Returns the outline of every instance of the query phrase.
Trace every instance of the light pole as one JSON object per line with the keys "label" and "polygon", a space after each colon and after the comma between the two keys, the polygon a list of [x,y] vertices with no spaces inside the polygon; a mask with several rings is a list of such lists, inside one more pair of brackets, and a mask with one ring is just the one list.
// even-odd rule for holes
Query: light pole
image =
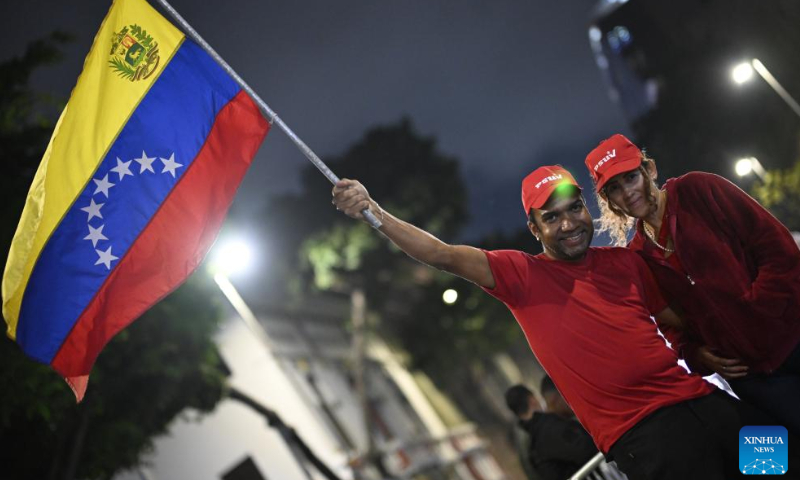
{"label": "light pole", "polygon": [[214,279],[222,292],[251,332],[260,340],[269,351],[273,351],[271,341],[267,333],[229,279],[230,274],[245,272],[252,262],[253,255],[248,243],[242,240],[233,240],[219,246],[213,253],[211,268]]}
{"label": "light pole", "polygon": [[753,58],[752,60],[745,62],[739,64],[732,69],[732,76],[734,81],[738,84],[742,84],[752,79],[754,71],[758,73],[795,113],[800,117],[800,105],[785,89],[775,78],[763,64],[757,59]]}
{"label": "light pole", "polygon": [[744,177],[752,173],[753,173],[763,182],[765,181],[766,171],[756,157],[746,157],[738,160],[735,164],[735,168],[736,174],[740,177]]}
{"label": "light pole", "polygon": [[[215,282],[248,329],[262,344],[270,356],[276,362],[274,343],[268,333],[229,279],[229,275],[246,273],[253,264],[254,256],[248,242],[241,239],[230,239],[214,247],[209,267]],[[337,476],[315,455],[292,428],[285,425],[275,412],[268,409],[231,385],[228,385],[228,396],[249,406],[266,417],[270,426],[277,429],[305,476],[309,480],[313,478],[306,465],[306,460],[317,468],[328,480],[340,480]],[[310,366],[306,376],[312,390],[320,403],[320,407],[347,448],[352,448],[352,442],[322,395]]]}
{"label": "light pole", "polygon": [[[212,261],[210,265],[214,280],[218,286],[252,334],[259,340],[271,355],[274,350],[269,335],[231,282],[227,275],[245,271],[252,261],[252,251],[247,243],[241,240],[234,240],[220,245],[213,253]],[[283,424],[281,422],[274,424],[279,426],[278,430],[301,471],[307,480],[312,480],[312,476],[307,467],[301,450]],[[246,404],[260,413],[264,414],[258,407],[262,407],[232,387],[229,393],[231,397]],[[269,425],[273,425],[272,419]]]}

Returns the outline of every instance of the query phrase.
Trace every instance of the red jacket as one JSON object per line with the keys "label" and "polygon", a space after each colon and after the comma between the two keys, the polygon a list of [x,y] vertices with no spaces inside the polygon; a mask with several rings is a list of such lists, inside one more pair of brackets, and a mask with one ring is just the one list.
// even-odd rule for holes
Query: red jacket
{"label": "red jacket", "polygon": [[743,191],[723,177],[707,173],[692,172],[678,178],[668,180],[663,187],[667,193],[666,217],[677,255],[687,275],[680,273],[671,266],[643,234],[640,221],[629,247],[641,254],[650,267],[666,298],[682,314],[689,324],[689,333],[724,357],[742,359],[752,373],[770,373],[782,364],[800,340],[800,250],[786,227]]}

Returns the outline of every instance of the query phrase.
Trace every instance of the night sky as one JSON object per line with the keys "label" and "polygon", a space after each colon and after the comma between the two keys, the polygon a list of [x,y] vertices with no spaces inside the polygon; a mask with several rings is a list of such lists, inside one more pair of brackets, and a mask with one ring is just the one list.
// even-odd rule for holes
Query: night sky
{"label": "night sky", "polygon": [[[524,227],[519,198],[521,177],[540,164],[562,163],[577,174],[580,182],[589,185],[582,158],[598,141],[615,132],[628,133],[619,107],[611,102],[588,45],[587,30],[596,0],[547,1],[495,0],[490,2],[425,0],[331,1],[175,0],[171,3],[320,157],[337,154],[359,138],[368,127],[409,117],[421,134],[437,137],[442,152],[460,158],[470,194],[470,223],[463,237],[471,240],[497,228],[508,231]],[[16,2],[0,35],[0,61],[22,54],[27,43],[58,28],[76,35],[76,41],[65,46],[66,56],[60,64],[38,71],[33,83],[38,90],[66,99],[76,81],[93,38],[110,5],[110,0],[50,1]],[[298,170],[308,161],[277,128],[267,138],[237,197],[235,208],[238,215],[256,214],[272,194],[298,188]],[[331,205],[309,206],[309,214]],[[370,192],[380,201],[380,192]]]}

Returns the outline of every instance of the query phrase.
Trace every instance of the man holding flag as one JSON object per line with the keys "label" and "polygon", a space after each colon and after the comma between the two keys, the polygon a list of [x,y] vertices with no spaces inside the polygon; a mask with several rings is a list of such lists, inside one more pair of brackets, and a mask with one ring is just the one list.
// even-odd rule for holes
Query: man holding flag
{"label": "man holding flag", "polygon": [[211,246],[238,187],[269,126],[253,100],[212,57],[154,10],[145,0],[116,0],[103,22],[85,62],[84,69],[59,120],[34,179],[9,254],[2,285],[4,315],[8,336],[16,341],[27,355],[52,367],[68,381],[79,400],[83,397],[92,365],[101,349],[113,336],[182,283],[193,272]]}

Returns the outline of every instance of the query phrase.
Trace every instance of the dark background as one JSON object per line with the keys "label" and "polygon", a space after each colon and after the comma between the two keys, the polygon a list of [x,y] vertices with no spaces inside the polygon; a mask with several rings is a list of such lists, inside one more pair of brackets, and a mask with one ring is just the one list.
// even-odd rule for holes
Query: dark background
{"label": "dark background", "polygon": [[[584,156],[598,141],[616,131],[629,132],[618,107],[611,102],[589,47],[587,29],[593,14],[594,0],[534,2],[504,0],[488,2],[404,1],[218,1],[175,0],[172,4],[322,159],[339,153],[375,124],[395,123],[406,115],[422,134],[436,137],[443,152],[459,158],[469,190],[470,223],[462,235],[471,240],[497,228],[508,230],[523,226],[518,192],[521,177],[540,164],[561,162],[579,170]],[[8,4],[13,14],[0,31],[0,61],[22,53],[27,43],[58,28],[76,35],[76,41],[66,45],[65,60],[36,74],[33,85],[66,100],[76,81],[93,38],[111,2],[104,0],[65,2],[34,0]],[[299,170],[307,161],[283,134],[275,129],[264,144],[236,199],[236,214],[250,216],[260,209],[271,195],[299,188]],[[308,205],[310,215],[329,205]],[[374,168],[381,168],[381,158],[375,158]]]}

